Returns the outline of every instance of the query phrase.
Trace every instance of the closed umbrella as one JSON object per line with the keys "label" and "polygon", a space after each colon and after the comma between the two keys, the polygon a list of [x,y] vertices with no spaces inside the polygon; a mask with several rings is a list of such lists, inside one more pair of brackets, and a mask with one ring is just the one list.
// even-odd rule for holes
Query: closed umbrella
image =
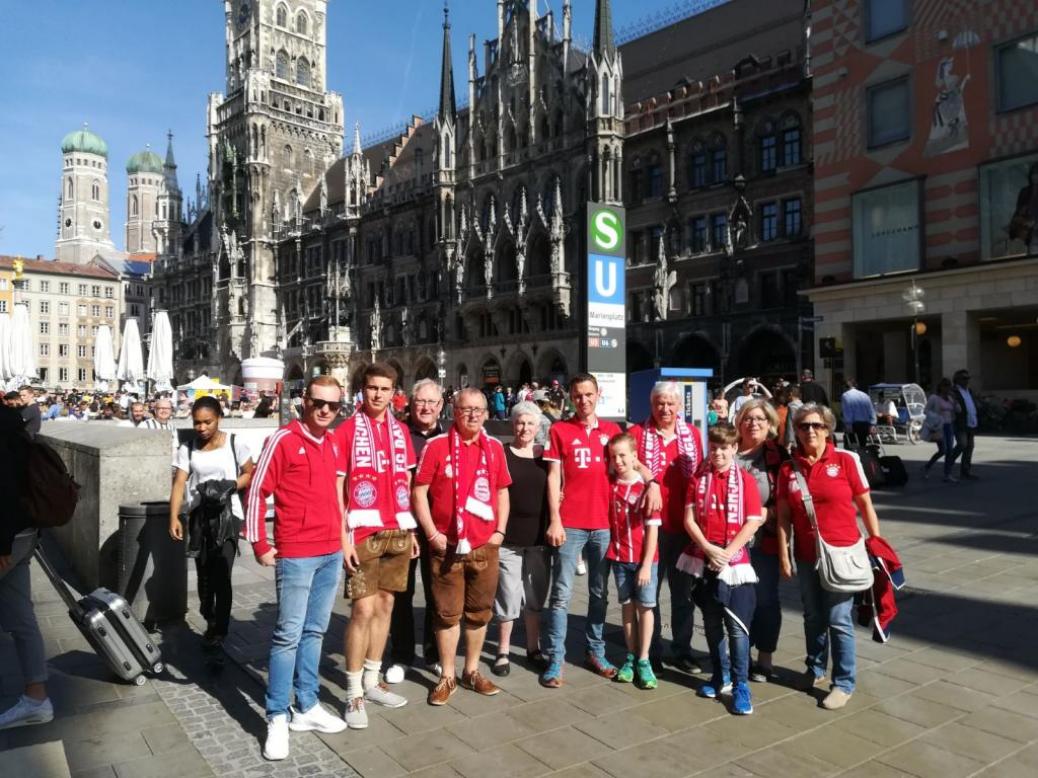
{"label": "closed umbrella", "polygon": [[117,378],[124,383],[123,389],[132,394],[141,395],[143,392],[139,382],[145,378],[144,362],[138,325],[136,318],[131,317],[126,320],[123,333],[117,369]]}
{"label": "closed umbrella", "polygon": [[95,389],[106,392],[109,388],[109,383],[116,381],[117,370],[114,353],[112,334],[109,325],[100,325],[94,343],[94,359]]}
{"label": "closed umbrella", "polygon": [[24,384],[37,375],[36,368],[35,353],[27,304],[22,303],[15,306],[10,329],[10,346],[8,368],[11,376],[10,381],[12,385]]}
{"label": "closed umbrella", "polygon": [[0,314],[0,382],[6,382],[11,376],[9,372],[10,336],[10,329],[11,323],[9,314],[6,311]]}
{"label": "closed umbrella", "polygon": [[167,311],[161,310],[156,314],[152,329],[150,348],[147,363],[147,378],[154,382],[156,391],[164,392],[172,390],[173,366],[173,350],[172,331]]}

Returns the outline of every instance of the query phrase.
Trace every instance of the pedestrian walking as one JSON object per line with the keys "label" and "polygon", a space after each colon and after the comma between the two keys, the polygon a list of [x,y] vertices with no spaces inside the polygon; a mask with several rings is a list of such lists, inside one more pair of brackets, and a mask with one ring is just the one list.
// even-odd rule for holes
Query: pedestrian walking
{"label": "pedestrian walking", "polygon": [[238,539],[245,516],[239,494],[250,486],[254,466],[248,447],[242,439],[220,430],[221,405],[214,397],[202,396],[193,403],[192,416],[195,437],[179,447],[175,464],[176,470],[170,495],[169,534],[176,542],[185,540],[185,523],[182,516],[187,516],[187,554],[195,559],[201,613],[208,623],[203,637],[205,648],[217,652],[228,634],[232,599],[232,569],[238,553]]}
{"label": "pedestrian walking", "polygon": [[943,481],[956,484],[959,480],[952,475],[954,464],[961,451],[956,445],[955,424],[959,405],[953,398],[953,384],[948,378],[941,378],[937,385],[934,394],[929,397],[925,409],[925,425],[928,431],[930,441],[936,443],[937,451],[923,467],[923,478],[927,479],[931,468],[944,456],[944,468]]}
{"label": "pedestrian walking", "polygon": [[434,627],[442,668],[440,678],[427,697],[430,705],[443,706],[455,692],[458,684],[455,665],[462,619],[465,623],[464,662],[460,686],[486,696],[494,696],[501,690],[480,673],[478,665],[497,590],[499,571],[499,548],[504,539],[509,516],[509,493],[510,479],[502,444],[483,430],[488,408],[485,396],[476,388],[465,388],[456,395],[453,427],[445,434],[428,442],[414,482],[415,511],[432,553],[432,592],[435,611]]}
{"label": "pedestrian walking", "polygon": [[969,386],[971,376],[968,370],[960,369],[953,376],[954,389],[951,394],[957,406],[954,422],[954,428],[956,439],[956,448],[959,453],[960,478],[964,480],[978,480],[978,476],[972,473],[972,461],[975,433],[979,426],[978,405],[977,400]]}
{"label": "pedestrian walking", "polygon": [[869,395],[857,388],[856,379],[848,378],[845,382],[845,390],[840,399],[842,420],[844,427],[844,444],[845,448],[863,447],[867,445],[869,436],[875,433],[877,420],[876,410]]}
{"label": "pedestrian walking", "polygon": [[[342,732],[347,724],[318,703],[320,652],[340,580],[344,546],[347,542],[336,476],[347,468],[344,453],[328,430],[341,408],[342,389],[334,377],[323,375],[311,379],[302,398],[302,417],[278,429],[267,441],[254,473],[246,513],[246,536],[260,565],[275,567],[277,610],[270,654],[265,709],[268,724],[263,754],[267,760],[281,760],[289,756],[289,731]],[[266,530],[266,504],[271,496],[274,502],[274,544],[269,543]],[[290,705],[294,690],[295,706]]]}

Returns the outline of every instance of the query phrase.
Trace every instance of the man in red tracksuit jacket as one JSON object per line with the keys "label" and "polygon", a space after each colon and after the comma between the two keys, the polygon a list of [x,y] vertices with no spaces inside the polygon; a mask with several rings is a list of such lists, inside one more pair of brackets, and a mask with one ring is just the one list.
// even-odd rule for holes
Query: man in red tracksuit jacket
{"label": "man in red tracksuit jacket", "polygon": [[[318,669],[323,638],[337,593],[346,539],[336,483],[345,466],[344,455],[328,429],[340,411],[342,390],[337,381],[328,375],[311,379],[303,399],[303,417],[278,429],[267,441],[254,472],[248,499],[245,535],[261,565],[276,567],[277,615],[271,647],[265,705],[268,728],[263,754],[267,760],[282,760],[289,754],[289,731],[343,732],[347,723],[318,704]],[[265,524],[266,502],[274,496],[274,545],[268,541]],[[289,707],[294,687],[295,707]]]}

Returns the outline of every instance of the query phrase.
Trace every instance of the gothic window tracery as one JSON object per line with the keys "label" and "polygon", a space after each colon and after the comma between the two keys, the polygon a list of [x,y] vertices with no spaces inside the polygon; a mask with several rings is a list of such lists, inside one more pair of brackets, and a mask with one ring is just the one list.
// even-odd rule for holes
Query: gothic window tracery
{"label": "gothic window tracery", "polygon": [[93,181],[91,189],[91,196],[94,201],[100,201],[100,187],[97,181]]}
{"label": "gothic window tracery", "polygon": [[276,25],[282,27],[287,26],[287,7],[283,4],[279,4],[276,11]]}
{"label": "gothic window tracery", "polygon": [[301,35],[306,35],[308,32],[308,17],[304,11],[300,11],[296,18],[296,32]]}
{"label": "gothic window tracery", "polygon": [[309,88],[311,85],[311,67],[309,61],[304,57],[300,57],[296,66],[296,80],[299,85]]}
{"label": "gothic window tracery", "polygon": [[277,51],[275,73],[276,77],[283,79],[289,79],[289,74],[290,63],[288,54],[284,49]]}

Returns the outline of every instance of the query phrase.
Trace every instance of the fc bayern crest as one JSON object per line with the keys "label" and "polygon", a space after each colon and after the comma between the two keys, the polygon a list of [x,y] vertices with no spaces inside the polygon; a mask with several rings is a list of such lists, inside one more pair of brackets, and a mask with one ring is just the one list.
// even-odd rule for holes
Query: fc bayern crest
{"label": "fc bayern crest", "polygon": [[488,503],[491,497],[490,486],[489,482],[486,478],[481,476],[475,481],[474,490],[475,496],[480,502]]}
{"label": "fc bayern crest", "polygon": [[377,497],[377,490],[371,482],[367,481],[362,481],[355,486],[352,496],[352,500],[355,505],[361,508],[368,508],[375,504]]}
{"label": "fc bayern crest", "polygon": [[396,490],[396,498],[398,506],[401,510],[408,510],[410,506],[409,490],[405,485],[399,485]]}
{"label": "fc bayern crest", "polygon": [[840,472],[839,466],[835,464],[831,464],[827,466],[826,471],[827,475],[831,478],[835,478],[839,476]]}
{"label": "fc bayern crest", "polygon": [[609,436],[604,434],[601,434],[599,438],[600,442],[600,444],[604,446],[608,444],[609,440]]}

